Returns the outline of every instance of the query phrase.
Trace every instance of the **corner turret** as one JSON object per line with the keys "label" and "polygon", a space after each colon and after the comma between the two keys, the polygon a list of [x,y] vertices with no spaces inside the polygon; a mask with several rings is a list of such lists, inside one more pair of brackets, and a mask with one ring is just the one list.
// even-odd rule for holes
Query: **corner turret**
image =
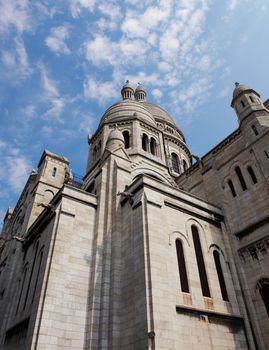
{"label": "corner turret", "polygon": [[235,111],[237,115],[239,123],[240,123],[253,112],[260,110],[264,110],[266,108],[263,104],[260,99],[260,95],[254,90],[246,85],[240,84],[237,81],[235,84],[235,88],[233,92],[233,98],[231,103],[231,107],[234,108]]}

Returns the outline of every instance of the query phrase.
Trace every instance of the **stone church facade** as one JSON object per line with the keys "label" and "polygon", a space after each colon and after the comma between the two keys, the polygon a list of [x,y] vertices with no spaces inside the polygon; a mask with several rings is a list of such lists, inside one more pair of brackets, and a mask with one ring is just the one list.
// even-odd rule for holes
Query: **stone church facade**
{"label": "stone church facade", "polygon": [[236,84],[231,105],[237,114],[239,127],[223,141],[194,163],[183,134],[168,114],[160,107],[146,101],[146,92],[141,84],[134,90],[127,81],[121,90],[122,100],[109,108],[102,117],[96,132],[88,141],[89,151],[86,174],[81,185],[74,181],[66,158],[45,150],[38,165],[38,172],[32,172],[14,209],[7,209],[0,242],[0,349],[40,350],[69,349],[150,349],[154,350],[199,349],[213,350],[269,349],[269,109],[269,101],[262,102],[258,93],[244,85]]}

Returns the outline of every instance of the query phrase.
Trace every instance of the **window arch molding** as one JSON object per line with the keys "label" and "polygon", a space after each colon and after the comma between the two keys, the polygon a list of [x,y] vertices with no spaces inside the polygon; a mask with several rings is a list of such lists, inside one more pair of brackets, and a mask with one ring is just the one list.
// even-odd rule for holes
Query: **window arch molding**
{"label": "window arch molding", "polygon": [[174,242],[178,239],[180,240],[189,247],[190,247],[190,241],[188,236],[180,231],[174,231],[170,233],[168,233],[168,243],[171,247],[172,246],[172,242]]}
{"label": "window arch molding", "polygon": [[218,245],[214,243],[212,243],[209,247],[208,253],[209,252],[210,252],[214,250],[218,250],[218,251],[222,256],[223,257],[225,262],[226,262],[226,260],[225,255],[223,251],[219,246],[220,245]]}

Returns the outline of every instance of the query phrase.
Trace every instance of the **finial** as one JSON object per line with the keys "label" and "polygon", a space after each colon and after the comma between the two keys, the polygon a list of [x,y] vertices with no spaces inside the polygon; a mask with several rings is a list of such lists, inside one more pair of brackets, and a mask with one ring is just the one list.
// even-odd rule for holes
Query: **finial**
{"label": "finial", "polygon": [[239,84],[239,82],[235,82],[235,83],[236,88]]}

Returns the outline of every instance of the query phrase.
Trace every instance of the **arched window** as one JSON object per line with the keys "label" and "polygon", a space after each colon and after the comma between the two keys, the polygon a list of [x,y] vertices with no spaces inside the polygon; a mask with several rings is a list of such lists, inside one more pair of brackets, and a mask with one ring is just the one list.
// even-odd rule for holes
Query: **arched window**
{"label": "arched window", "polygon": [[142,137],[142,148],[144,151],[148,151],[149,149],[149,140],[147,135],[145,134],[143,134]]}
{"label": "arched window", "polygon": [[258,285],[260,294],[265,306],[268,316],[269,318],[269,280],[265,279],[264,279],[260,281],[259,281]]}
{"label": "arched window", "polygon": [[39,277],[41,266],[42,265],[43,253],[44,247],[42,247],[39,253],[38,266],[38,267],[35,280],[34,288],[32,298],[32,303],[33,303],[37,287],[37,285]]}
{"label": "arched window", "polygon": [[257,179],[253,169],[251,166],[248,166],[247,169],[250,176],[252,180],[253,184],[256,184],[257,183]]}
{"label": "arched window", "polygon": [[171,155],[172,167],[173,171],[179,174],[180,173],[179,168],[179,162],[178,157],[176,153],[172,153]]}
{"label": "arched window", "polygon": [[97,158],[97,154],[98,152],[97,147],[95,144],[93,151],[93,160],[95,161]]}
{"label": "arched window", "polygon": [[125,149],[128,149],[130,146],[130,136],[128,131],[123,131],[123,135],[124,139]]}
{"label": "arched window", "polygon": [[56,175],[57,169],[58,168],[54,167],[52,172],[52,176],[55,177]]}
{"label": "arched window", "polygon": [[225,301],[229,301],[228,295],[226,287],[223,273],[220,260],[219,252],[216,250],[214,250],[213,254],[216,268],[219,282],[220,287],[222,296],[222,299]]}
{"label": "arched window", "polygon": [[183,245],[181,240],[177,239],[176,242],[177,259],[178,263],[179,274],[180,278],[181,288],[182,292],[189,293],[189,286],[187,277],[187,273],[186,269],[184,253],[183,249]]}
{"label": "arched window", "polygon": [[236,168],[235,166],[235,171],[237,175],[241,185],[243,191],[245,191],[247,188],[245,181],[240,168],[239,167],[238,165]]}
{"label": "arched window", "polygon": [[185,159],[183,159],[183,167],[184,171],[186,171],[188,167],[187,162],[186,163]]}
{"label": "arched window", "polygon": [[236,193],[232,180],[228,180],[228,185],[233,196],[234,197],[236,197],[237,194]]}
{"label": "arched window", "polygon": [[150,141],[150,152],[154,155],[156,155],[156,140],[153,138],[151,138]]}
{"label": "arched window", "polygon": [[259,133],[255,125],[252,125],[251,127],[255,135],[257,136]]}
{"label": "arched window", "polygon": [[16,314],[18,313],[20,305],[23,292],[24,288],[27,275],[28,269],[28,263],[27,263],[24,268],[22,282],[21,280],[21,285],[19,297],[17,306],[16,310]]}
{"label": "arched window", "polygon": [[31,284],[32,280],[33,273],[36,261],[39,245],[39,242],[38,240],[35,247],[34,258],[32,262],[32,265],[29,279],[26,293],[23,309],[25,309],[27,302],[29,294]]}
{"label": "arched window", "polygon": [[201,286],[203,296],[208,297],[210,297],[210,293],[207,276],[205,266],[202,250],[198,231],[197,227],[194,225],[192,225],[191,228],[194,245],[199,275]]}

